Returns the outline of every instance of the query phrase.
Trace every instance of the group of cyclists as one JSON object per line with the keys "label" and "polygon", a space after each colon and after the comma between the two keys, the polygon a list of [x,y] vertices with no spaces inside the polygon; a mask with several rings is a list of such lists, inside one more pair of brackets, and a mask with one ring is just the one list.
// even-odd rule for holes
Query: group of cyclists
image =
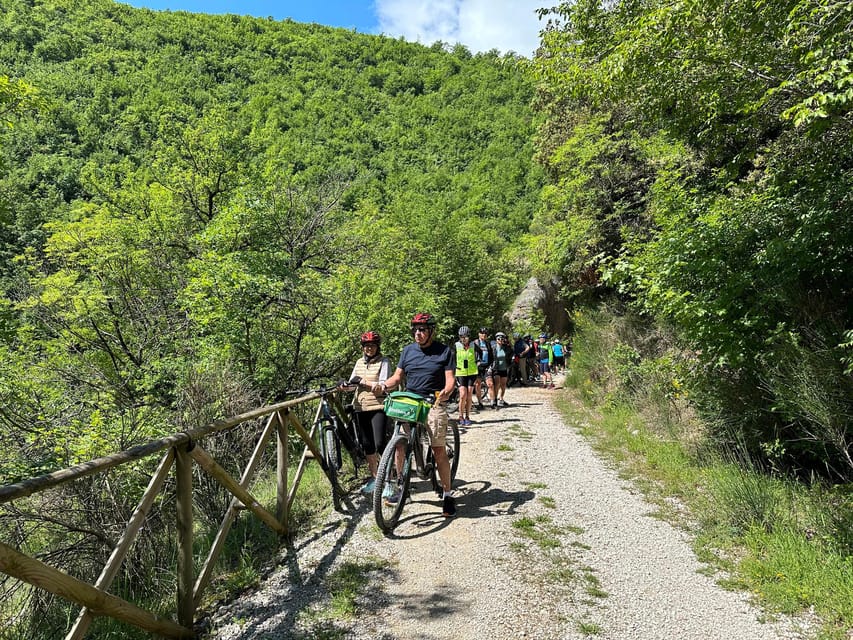
{"label": "group of cyclists", "polygon": [[[491,340],[488,328],[482,326],[473,340],[470,328],[462,325],[458,330],[458,341],[451,347],[436,340],[436,318],[428,313],[417,313],[411,319],[410,326],[413,342],[405,346],[392,373],[390,360],[381,353],[381,335],[374,331],[367,331],[361,335],[362,357],[355,362],[349,381],[341,387],[356,392],[353,401],[354,415],[371,476],[360,489],[363,494],[373,494],[379,457],[387,444],[386,419],[383,409],[384,397],[405,382],[406,390],[429,400],[433,404],[428,414],[426,427],[443,491],[442,506],[444,517],[454,517],[456,509],[451,480],[450,464],[445,445],[449,420],[447,401],[459,389],[459,426],[471,425],[471,411],[474,406],[481,410],[486,408],[481,398],[487,397],[491,409],[508,406],[504,396],[513,363],[518,361],[518,343],[511,345],[506,333],[499,331]],[[565,352],[561,350],[562,362],[558,365],[553,347],[543,332],[533,351],[544,387],[554,389],[551,366],[565,366]],[[389,504],[405,498],[397,493],[382,496]]]}
{"label": "group of cyclists", "polygon": [[510,371],[510,384],[516,383],[522,386],[542,381],[545,388],[554,389],[553,380],[550,374],[563,372],[570,352],[570,343],[563,344],[562,340],[557,337],[550,341],[547,333],[540,333],[537,341],[529,334],[521,335],[515,333],[514,353],[513,364]]}

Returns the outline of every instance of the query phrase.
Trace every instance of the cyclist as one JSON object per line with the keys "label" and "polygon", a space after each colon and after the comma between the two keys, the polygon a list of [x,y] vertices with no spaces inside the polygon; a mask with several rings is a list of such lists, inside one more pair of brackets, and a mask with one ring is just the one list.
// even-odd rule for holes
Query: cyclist
{"label": "cyclist", "polygon": [[494,395],[492,405],[494,409],[505,406],[509,406],[504,397],[506,391],[509,368],[513,353],[507,335],[502,332],[495,333],[494,358],[494,363],[491,369],[491,374],[494,380]]}
{"label": "cyclist", "polygon": [[478,367],[475,348],[470,344],[470,329],[466,326],[461,326],[458,331],[459,340],[455,343],[456,363],[456,368],[455,372],[457,384],[459,391],[459,426],[471,425],[470,414],[472,403],[472,392],[478,377]]}
{"label": "cyclist", "polygon": [[538,354],[540,375],[543,383],[543,388],[550,389],[554,389],[553,379],[551,373],[552,352],[550,346],[547,341],[548,337],[546,333],[542,333],[539,337],[539,349]]}
{"label": "cyclist", "polygon": [[494,389],[492,375],[486,375],[490,365],[494,362],[494,343],[489,340],[489,330],[485,327],[481,327],[479,331],[478,339],[473,342],[477,357],[478,375],[475,385],[475,393],[477,400],[477,407],[479,411],[484,409],[481,399],[483,397],[482,392],[482,386],[484,379],[488,389],[488,394],[494,405]]}
{"label": "cyclist", "polygon": [[527,346],[526,358],[527,374],[527,382],[536,382],[538,379],[538,365],[536,347],[530,334],[525,334],[523,338]]}
{"label": "cyclist", "polygon": [[521,386],[526,386],[528,375],[527,361],[529,352],[531,347],[522,335],[518,334],[513,335],[516,339],[513,346],[514,355],[514,359],[517,363],[516,377]]}
{"label": "cyclist", "polygon": [[[405,375],[407,390],[427,398],[436,398],[429,414],[426,427],[443,491],[443,515],[448,518],[456,514],[455,500],[452,494],[450,462],[446,450],[446,437],[448,422],[446,403],[455,388],[455,363],[453,353],[449,347],[434,340],[436,321],[430,313],[418,313],[410,320],[414,342],[404,347],[395,371],[387,380],[374,386],[374,391],[383,393],[400,385]],[[392,504],[404,498],[400,487],[394,495],[388,496],[385,500]]]}
{"label": "cyclist", "polygon": [[553,369],[554,373],[561,373],[564,368],[565,364],[564,349],[559,338],[555,338],[552,345],[553,365]]}
{"label": "cyclist", "polygon": [[355,384],[346,384],[343,388],[356,391],[353,402],[354,416],[371,476],[361,488],[363,494],[370,495],[373,491],[379,458],[387,443],[386,419],[381,398],[383,394],[374,392],[374,388],[389,377],[391,364],[389,359],[381,354],[381,335],[374,331],[365,331],[360,338],[363,357],[356,361],[349,380],[360,380]]}

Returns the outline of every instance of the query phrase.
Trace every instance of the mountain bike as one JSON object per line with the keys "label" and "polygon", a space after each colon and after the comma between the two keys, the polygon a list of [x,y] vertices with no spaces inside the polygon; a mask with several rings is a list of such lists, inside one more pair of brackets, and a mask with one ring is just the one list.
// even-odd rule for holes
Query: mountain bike
{"label": "mountain bike", "polygon": [[[392,392],[386,404],[386,414],[404,416],[395,418],[393,434],[382,455],[378,467],[373,499],[374,515],[378,526],[386,534],[392,533],[399,520],[406,502],[410,497],[412,473],[421,479],[430,481],[432,489],[441,496],[442,489],[426,425],[427,416],[432,404],[430,400],[409,392]],[[455,478],[459,463],[460,441],[459,429],[455,420],[448,423],[446,446],[451,472],[451,483]],[[399,500],[395,503],[389,502],[386,498],[399,491]],[[395,411],[393,406],[404,407],[402,411]]]}
{"label": "mountain bike", "polygon": [[[341,512],[341,496],[346,493],[341,486],[339,478],[344,467],[343,451],[346,451],[352,461],[354,477],[358,477],[358,468],[367,462],[355,423],[351,404],[341,405],[335,396],[342,384],[336,387],[315,389],[310,392],[320,395],[320,403],[312,431],[317,437],[323,463],[327,468],[330,481],[332,485],[332,496],[334,508]],[[358,380],[349,382],[357,385]]]}

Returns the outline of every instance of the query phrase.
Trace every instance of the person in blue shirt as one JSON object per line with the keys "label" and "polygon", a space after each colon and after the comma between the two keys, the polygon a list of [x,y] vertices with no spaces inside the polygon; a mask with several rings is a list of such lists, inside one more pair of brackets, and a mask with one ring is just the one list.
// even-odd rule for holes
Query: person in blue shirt
{"label": "person in blue shirt", "polygon": [[555,338],[552,345],[553,365],[553,373],[561,373],[565,366],[564,348],[559,338]]}
{"label": "person in blue shirt", "polygon": [[[446,404],[455,389],[456,356],[451,348],[434,340],[436,321],[430,313],[418,313],[410,320],[414,342],[403,348],[397,367],[392,375],[377,386],[383,393],[400,385],[405,377],[406,390],[435,401],[429,413],[426,426],[443,491],[443,515],[449,518],[457,513],[451,485],[451,470],[446,448],[446,437],[449,418]],[[391,503],[403,499],[400,491],[384,499]]]}

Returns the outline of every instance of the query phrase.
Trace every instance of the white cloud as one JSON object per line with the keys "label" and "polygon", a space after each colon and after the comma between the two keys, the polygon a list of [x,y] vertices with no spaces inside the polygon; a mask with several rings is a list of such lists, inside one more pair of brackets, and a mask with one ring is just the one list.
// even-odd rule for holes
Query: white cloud
{"label": "white cloud", "polygon": [[399,36],[428,45],[438,40],[451,44],[460,42],[476,53],[496,49],[502,52],[514,51],[520,55],[531,56],[539,44],[539,31],[542,27],[535,10],[543,6],[550,6],[546,0],[376,0],[375,4],[380,32],[393,37]]}

